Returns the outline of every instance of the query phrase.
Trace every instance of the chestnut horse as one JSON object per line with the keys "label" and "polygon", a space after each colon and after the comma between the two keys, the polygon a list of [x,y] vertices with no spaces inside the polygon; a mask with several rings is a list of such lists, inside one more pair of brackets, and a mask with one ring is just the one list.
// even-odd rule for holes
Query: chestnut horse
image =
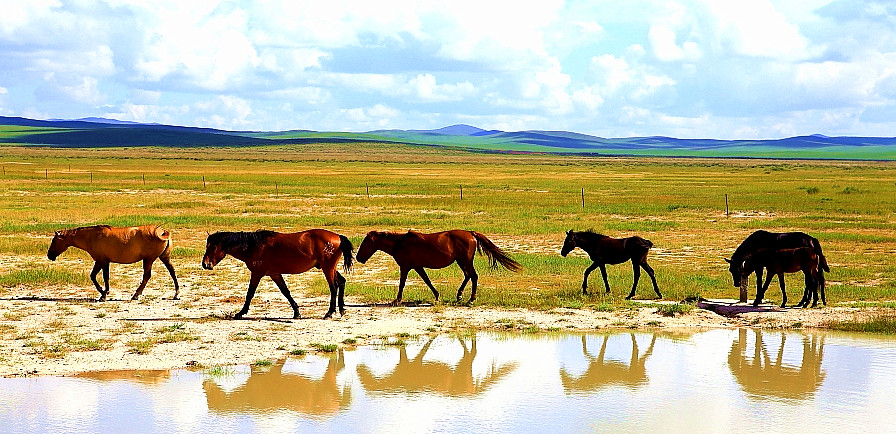
{"label": "chestnut horse", "polygon": [[[151,275],[152,264],[158,258],[166,267],[174,283],[175,293],[172,299],[178,299],[179,286],[175,271],[170,261],[171,249],[171,233],[155,225],[147,225],[135,227],[112,227],[107,224],[56,231],[47,253],[47,258],[53,261],[68,248],[72,246],[86,251],[95,262],[90,277],[100,295],[99,301],[105,301],[109,291],[109,280],[110,262],[128,264],[143,261],[143,274],[142,281],[131,299],[136,301],[142,293]],[[102,269],[105,291],[101,287],[97,280],[97,275]]]}
{"label": "chestnut horse", "polygon": [[652,280],[653,286],[658,298],[662,298],[656,282],[654,270],[647,263],[647,256],[650,249],[653,245],[649,240],[636,236],[625,238],[614,238],[588,231],[576,232],[569,230],[561,250],[561,255],[565,257],[577,247],[585,251],[594,263],[585,270],[582,286],[583,294],[587,295],[587,282],[589,274],[596,268],[600,268],[607,293],[610,293],[605,264],[619,264],[631,260],[633,268],[634,278],[632,289],[626,299],[630,299],[634,296],[640,275],[640,268],[644,269]]}
{"label": "chestnut horse", "polygon": [[330,299],[329,310],[323,318],[328,319],[336,312],[337,296],[340,314],[344,315],[344,292],[346,279],[335,269],[341,253],[344,260],[343,266],[346,272],[350,271],[352,264],[353,246],[345,236],[321,229],[313,229],[307,231],[292,233],[280,233],[268,230],[260,230],[253,232],[217,232],[208,236],[206,251],[202,261],[203,268],[210,270],[228,254],[244,262],[250,271],[250,281],[244,306],[233,318],[239,319],[248,312],[250,302],[262,277],[268,276],[274,281],[293,309],[293,318],[300,318],[298,306],[291,295],[282,274],[301,274],[313,268],[321,269],[327,281],[330,291]]}
{"label": "chestnut horse", "polygon": [[364,264],[376,251],[381,250],[394,258],[400,269],[400,278],[397,298],[390,305],[395,306],[400,305],[407,276],[410,270],[416,271],[433,293],[435,300],[439,300],[439,292],[435,289],[426,273],[425,268],[437,269],[444,268],[456,262],[464,274],[464,279],[457,292],[457,298],[459,302],[467,282],[472,281],[470,304],[476,299],[478,278],[473,259],[476,252],[481,251],[490,259],[492,268],[496,268],[498,264],[514,272],[519,271],[522,267],[481,233],[464,230],[452,230],[443,232],[427,234],[411,231],[400,233],[372,231],[367,234],[358,249],[357,260]]}
{"label": "chestnut horse", "polygon": [[800,271],[804,273],[806,287],[803,298],[797,307],[808,306],[809,300],[814,295],[813,307],[817,306],[819,288],[824,303],[824,280],[819,276],[823,272],[820,268],[820,258],[812,247],[801,247],[793,249],[760,249],[745,256],[742,271],[742,278],[746,279],[749,274],[766,269],[767,275],[764,285],[758,291],[753,305],[758,306],[763,298],[773,277],[777,274],[782,292],[782,308],[786,306],[787,297],[785,287],[784,273],[792,273]]}

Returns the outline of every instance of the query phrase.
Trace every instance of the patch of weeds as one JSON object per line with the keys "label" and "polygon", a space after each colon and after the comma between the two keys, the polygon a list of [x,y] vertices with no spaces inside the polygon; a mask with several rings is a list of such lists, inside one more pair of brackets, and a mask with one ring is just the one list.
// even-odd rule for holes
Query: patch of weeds
{"label": "patch of weeds", "polygon": [[347,338],[343,340],[342,343],[348,345],[356,345],[357,343],[357,339],[353,338]]}
{"label": "patch of weeds", "polygon": [[537,326],[533,325],[525,326],[522,330],[523,333],[537,333],[541,332],[541,328]]}
{"label": "patch of weeds", "polygon": [[100,312],[95,315],[95,318],[104,318],[108,315],[104,312]]}
{"label": "patch of weeds", "polygon": [[68,325],[66,322],[58,319],[45,323],[43,331],[47,333],[54,332],[64,328]]}
{"label": "patch of weeds", "polygon": [[694,306],[689,304],[662,304],[657,306],[656,314],[657,313],[664,316],[670,317],[674,317],[675,315],[679,315],[688,313],[693,310]]}
{"label": "patch of weeds", "polygon": [[584,307],[584,303],[582,301],[578,300],[570,300],[566,302],[560,307],[571,309],[580,309]]}
{"label": "patch of weeds", "polygon": [[130,334],[136,334],[142,331],[140,326],[137,322],[133,321],[124,321],[118,329],[112,332],[113,335]]}
{"label": "patch of weeds", "polygon": [[848,194],[861,193],[861,191],[857,188],[851,186],[847,186],[839,193],[844,194]]}
{"label": "patch of weeds", "polygon": [[253,363],[254,366],[263,367],[268,367],[273,365],[273,361],[272,361],[268,359],[260,359],[262,360],[258,360]]}
{"label": "patch of weeds", "polygon": [[437,328],[433,326],[430,326],[425,329],[425,330],[430,333],[438,331],[438,329]]}
{"label": "patch of weeds", "polygon": [[394,339],[396,340],[385,340],[382,345],[393,346],[406,346],[407,344],[405,340],[398,338]]}
{"label": "patch of weeds", "polygon": [[60,358],[64,358],[68,351],[66,347],[60,343],[55,344],[47,345],[39,345],[35,354],[43,358],[56,359]]}
{"label": "patch of weeds", "polygon": [[592,307],[593,310],[597,312],[611,312],[615,311],[615,309],[612,304],[606,303],[601,303]]}
{"label": "patch of weeds", "polygon": [[58,314],[68,316],[74,315],[76,314],[72,308],[71,310],[71,307],[62,305],[64,306],[58,306],[57,312]]}
{"label": "patch of weeds", "polygon": [[216,377],[233,376],[234,372],[231,366],[222,366],[218,365],[220,366],[215,366],[210,368],[205,371],[205,374],[210,377]]}
{"label": "patch of weeds", "polygon": [[647,324],[648,326],[657,327],[662,326],[662,324],[660,321],[652,320],[653,321],[648,321]]}
{"label": "patch of weeds", "polygon": [[7,320],[14,321],[18,321],[22,319],[23,317],[27,316],[27,313],[19,312],[4,312],[3,314],[3,318]]}
{"label": "patch of weeds", "polygon": [[158,333],[174,332],[180,330],[184,330],[186,326],[185,327],[185,323],[176,323],[171,325],[158,328],[155,331]]}
{"label": "patch of weeds", "polygon": [[322,352],[329,353],[337,351],[338,347],[336,344],[327,344],[313,343],[309,345],[317,351]]}
{"label": "patch of weeds", "polygon": [[307,351],[304,349],[294,349],[290,351],[289,354],[295,356],[303,356],[307,354]]}
{"label": "patch of weeds", "polygon": [[276,350],[281,351],[285,351],[286,349],[287,348],[283,345],[276,347]]}
{"label": "patch of weeds", "polygon": [[244,331],[233,333],[230,337],[231,340],[236,341],[256,341],[260,342],[263,341],[263,337],[253,335],[248,332]]}
{"label": "patch of weeds", "polygon": [[804,327],[802,322],[795,322],[789,327],[797,329],[800,328]]}
{"label": "patch of weeds", "polygon": [[63,342],[73,351],[96,351],[109,349],[112,345],[111,341],[107,339],[89,339],[75,333],[66,333],[62,335]]}
{"label": "patch of weeds", "polygon": [[827,324],[828,328],[835,330],[854,332],[892,334],[896,334],[896,315],[888,315],[882,314],[863,319],[857,319],[842,321],[831,322]]}
{"label": "patch of weeds", "polygon": [[186,331],[182,330],[177,330],[179,331],[165,332],[156,338],[157,343],[172,343],[188,341],[194,341],[199,339],[198,337],[193,335]]}
{"label": "patch of weeds", "polygon": [[399,333],[396,335],[400,338],[411,338],[412,336],[411,334],[406,332],[401,332],[403,333]]}
{"label": "patch of weeds", "polygon": [[154,338],[147,338],[140,340],[132,340],[127,342],[128,347],[130,353],[143,355],[144,354],[148,354],[153,347],[158,343]]}
{"label": "patch of weeds", "polygon": [[809,187],[805,189],[807,194],[811,195],[816,194],[820,192],[819,188],[815,187]]}

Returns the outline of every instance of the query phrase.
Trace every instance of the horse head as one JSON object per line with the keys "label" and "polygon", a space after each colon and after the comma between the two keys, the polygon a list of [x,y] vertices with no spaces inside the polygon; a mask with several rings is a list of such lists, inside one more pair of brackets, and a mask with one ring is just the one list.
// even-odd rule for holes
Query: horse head
{"label": "horse head", "polygon": [[381,233],[376,231],[369,231],[358,248],[356,256],[357,261],[363,264],[379,249],[379,242]]}
{"label": "horse head", "polygon": [[744,260],[737,261],[727,258],[723,258],[729,265],[729,272],[731,273],[734,285],[734,287],[740,288],[744,272]]}
{"label": "horse head", "polygon": [[207,248],[202,260],[202,267],[207,270],[212,270],[214,266],[222,260],[227,254],[221,243],[221,237],[219,232],[217,232],[208,236],[207,241]]}
{"label": "horse head", "polygon": [[49,260],[53,261],[68,248],[72,245],[70,237],[65,231],[56,231],[47,252],[47,256]]}
{"label": "horse head", "polygon": [[563,246],[561,250],[561,256],[565,257],[573,250],[577,247],[577,238],[576,233],[571,230],[566,232],[566,237]]}

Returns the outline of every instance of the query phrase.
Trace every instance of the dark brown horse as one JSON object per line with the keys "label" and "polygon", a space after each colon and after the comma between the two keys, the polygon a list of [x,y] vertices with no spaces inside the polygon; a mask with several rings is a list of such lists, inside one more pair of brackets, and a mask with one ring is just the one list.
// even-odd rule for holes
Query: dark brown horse
{"label": "dark brown horse", "polygon": [[[174,283],[175,293],[172,299],[178,299],[179,286],[175,271],[170,261],[171,248],[171,237],[169,232],[155,225],[147,225],[135,227],[112,227],[107,224],[56,231],[46,255],[52,261],[70,247],[75,247],[86,251],[95,262],[90,277],[100,295],[98,301],[105,301],[109,291],[109,277],[110,263],[128,264],[143,261],[143,279],[131,299],[136,301],[142,293],[151,275],[152,265],[157,258],[165,265]],[[103,290],[97,280],[97,275],[102,269],[105,290]]]}
{"label": "dark brown horse", "polygon": [[350,271],[352,264],[353,246],[345,236],[321,229],[314,229],[296,233],[279,233],[267,230],[259,230],[255,232],[219,232],[209,235],[207,239],[207,247],[202,263],[203,268],[210,270],[228,254],[244,262],[251,273],[249,286],[244,306],[233,318],[239,319],[248,312],[249,306],[261,278],[267,275],[274,281],[293,309],[293,318],[300,318],[298,306],[291,295],[282,274],[302,274],[312,268],[321,269],[327,281],[330,291],[330,300],[329,309],[323,319],[330,318],[336,310],[337,298],[340,315],[344,314],[344,300],[345,278],[335,269],[341,253],[344,269]]}
{"label": "dark brown horse", "polygon": [[[729,264],[729,271],[732,276],[734,286],[740,288],[740,302],[747,302],[747,294],[748,274],[742,273],[745,256],[761,249],[789,249],[803,247],[811,247],[819,258],[819,271],[818,275],[820,286],[824,286],[824,272],[831,272],[818,240],[811,236],[802,232],[775,233],[762,230],[757,230],[747,237],[736,249],[730,259],[725,259]],[[763,269],[756,269],[757,293],[762,289]],[[821,301],[826,304],[825,300]]]}
{"label": "dark brown horse", "polygon": [[607,293],[611,292],[605,268],[605,264],[619,264],[631,260],[633,268],[634,278],[632,289],[626,299],[630,299],[634,296],[640,275],[640,268],[644,269],[652,280],[653,286],[658,298],[662,298],[656,282],[654,270],[647,264],[647,256],[650,249],[653,245],[650,241],[637,236],[625,238],[613,238],[590,231],[576,232],[569,230],[560,253],[564,257],[577,247],[585,251],[594,263],[585,270],[582,287],[583,293],[587,295],[587,283],[589,274],[596,268],[600,268]]}
{"label": "dark brown horse", "polygon": [[745,256],[742,271],[742,278],[746,279],[749,274],[764,269],[768,272],[764,285],[758,290],[753,306],[759,306],[773,277],[778,276],[782,294],[781,308],[785,307],[787,299],[784,276],[785,273],[792,273],[800,271],[804,273],[806,287],[803,298],[797,307],[807,306],[812,293],[816,294],[813,307],[817,305],[817,295],[819,288],[824,300],[824,282],[819,276],[822,272],[819,265],[820,259],[812,247],[802,247],[793,249],[761,249]]}
{"label": "dark brown horse", "polygon": [[478,275],[474,267],[473,257],[477,251],[484,252],[491,262],[492,269],[499,264],[512,271],[519,271],[522,267],[481,233],[464,230],[453,230],[442,232],[426,234],[413,231],[401,233],[370,231],[366,236],[358,249],[357,260],[364,264],[376,251],[381,250],[393,257],[400,268],[400,278],[397,296],[391,305],[396,306],[400,305],[407,276],[410,270],[415,270],[431,290],[437,302],[440,293],[435,289],[426,273],[425,268],[437,269],[444,268],[456,262],[464,274],[464,279],[457,293],[457,301],[461,299],[462,293],[468,281],[472,281],[472,289],[469,304],[476,300]]}

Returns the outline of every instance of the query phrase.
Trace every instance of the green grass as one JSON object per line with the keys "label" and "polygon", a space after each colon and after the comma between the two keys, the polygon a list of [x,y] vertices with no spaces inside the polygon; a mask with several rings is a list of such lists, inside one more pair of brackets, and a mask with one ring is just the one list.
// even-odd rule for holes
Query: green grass
{"label": "green grass", "polygon": [[[479,289],[475,305],[548,310],[559,307],[600,310],[630,309],[624,299],[632,285],[631,265],[607,265],[612,293],[604,294],[599,270],[590,275],[589,296],[581,293],[582,272],[591,262],[578,251],[566,259],[558,255],[566,229],[591,229],[613,236],[641,235],[655,243],[649,257],[665,299],[679,301],[697,294],[709,299],[737,297],[722,257],[728,257],[742,240],[754,230],[806,231],[820,240],[833,270],[827,277],[829,305],[845,302],[882,303],[896,300],[896,271],[890,253],[896,249],[896,164],[870,162],[780,161],[602,158],[566,156],[478,154],[445,149],[362,143],[241,148],[193,148],[63,149],[4,147],[7,174],[0,176],[0,255],[17,260],[14,265],[0,265],[0,293],[23,287],[74,286],[91,289],[89,256],[72,248],[52,264],[44,256],[54,229],[102,223],[117,225],[157,223],[173,232],[175,266],[181,279],[203,285],[227,285],[213,274],[198,269],[207,231],[270,228],[285,232],[320,227],[348,235],[357,247],[368,230],[429,231],[464,228],[486,233],[525,267],[521,273],[490,269],[478,255]],[[395,297],[398,266],[385,259],[383,270],[365,278],[349,273],[346,295],[364,302],[384,302]],[[428,273],[449,306],[463,276],[455,265]],[[433,297],[412,271],[404,300],[431,302]],[[327,295],[325,282],[317,272],[305,291],[313,295]],[[139,266],[113,265],[113,294],[128,286],[118,270]],[[653,298],[650,280],[643,272],[635,298]],[[157,262],[150,285],[170,285],[165,271]],[[800,275],[786,277],[792,296],[803,283]],[[774,282],[766,297],[781,297]],[[725,194],[728,198],[730,215],[725,216]],[[585,208],[580,198],[585,188]]]}
{"label": "green grass", "polygon": [[896,334],[896,316],[892,315],[879,315],[866,319],[858,319],[846,321],[841,321],[829,323],[827,327],[834,330],[853,332],[892,334]]}
{"label": "green grass", "polygon": [[313,343],[309,345],[316,350],[316,351],[328,353],[337,351],[338,347],[336,344],[327,344]]}

